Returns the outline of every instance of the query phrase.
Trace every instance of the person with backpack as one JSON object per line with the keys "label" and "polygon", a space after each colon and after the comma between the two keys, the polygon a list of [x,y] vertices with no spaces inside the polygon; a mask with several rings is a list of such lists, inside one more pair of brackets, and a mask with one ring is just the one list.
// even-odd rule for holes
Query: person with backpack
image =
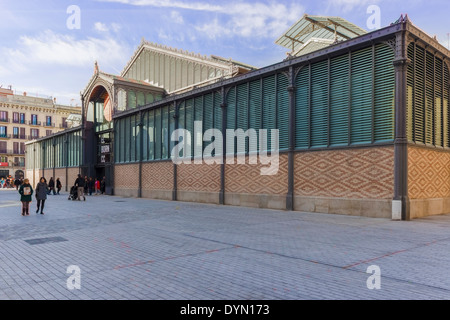
{"label": "person with backpack", "polygon": [[19,191],[18,191],[21,196],[20,200],[22,203],[22,216],[29,216],[29,206],[32,201],[32,195],[34,191],[32,187],[29,182],[29,179],[25,179],[23,184],[20,186]]}

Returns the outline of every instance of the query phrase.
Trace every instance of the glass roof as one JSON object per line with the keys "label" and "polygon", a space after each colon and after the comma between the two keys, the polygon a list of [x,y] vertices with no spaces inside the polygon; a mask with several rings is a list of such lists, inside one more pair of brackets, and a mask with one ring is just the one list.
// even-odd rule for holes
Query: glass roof
{"label": "glass roof", "polygon": [[275,43],[291,50],[291,52],[296,52],[301,51],[302,46],[306,44],[311,38],[317,38],[342,41],[343,40],[347,40],[367,33],[367,31],[348,21],[340,17],[322,16],[315,16],[304,14],[303,17],[281,36],[275,41]]}

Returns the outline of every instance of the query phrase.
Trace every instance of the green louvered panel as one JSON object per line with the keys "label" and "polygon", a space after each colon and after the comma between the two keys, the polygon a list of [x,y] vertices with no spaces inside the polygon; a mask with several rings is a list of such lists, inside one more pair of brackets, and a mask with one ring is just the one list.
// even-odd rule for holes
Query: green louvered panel
{"label": "green louvered panel", "polygon": [[[204,112],[203,117],[203,133],[204,133],[208,130],[213,128],[214,122],[214,117],[213,119],[214,113],[214,98],[212,93],[211,93],[204,95],[204,103],[203,108]],[[206,146],[207,146],[208,142],[204,143],[203,144],[203,151]]]}
{"label": "green louvered panel", "polygon": [[289,94],[287,89],[289,84],[287,76],[283,74],[277,74],[277,108],[278,106],[277,114],[278,118],[279,140],[279,150],[285,150],[289,148]]}
{"label": "green louvered panel", "polygon": [[390,141],[394,141],[394,123],[395,73],[393,64],[394,54],[391,48],[384,44],[379,44],[375,46],[375,73],[374,77],[375,81],[374,86],[374,142]]}
{"label": "green louvered panel", "polygon": [[166,106],[162,108],[162,142],[161,146],[162,150],[162,154],[161,155],[162,159],[168,159],[169,151],[168,153],[169,143],[169,137],[168,135],[169,131],[168,110],[168,106]]}
{"label": "green louvered panel", "polygon": [[[221,106],[222,102],[222,96],[219,92],[215,92],[214,95],[214,128],[219,130],[222,131],[222,110]],[[214,157],[216,154],[216,150],[214,150],[212,154]]]}
{"label": "green louvered panel", "polygon": [[143,124],[142,129],[143,129],[142,133],[143,137],[143,141],[142,146],[143,144],[143,148],[142,153],[143,151],[142,159],[145,161],[149,160],[148,159],[148,152],[149,136],[148,131],[149,127],[148,120],[148,111],[143,113]]}
{"label": "green louvered panel", "polygon": [[236,128],[236,88],[234,87],[229,90],[227,97],[227,129],[231,129],[235,130]]}
{"label": "green louvered panel", "polygon": [[[246,83],[237,86],[237,128],[235,129],[241,129],[245,132],[248,128],[248,84]],[[248,144],[246,140],[245,147],[245,152],[248,152]],[[236,147],[238,144],[238,142],[236,142]]]}
{"label": "green louvered panel", "polygon": [[155,110],[155,159],[159,160],[161,157],[162,131],[161,125],[162,121],[161,112],[161,108],[159,108]]}
{"label": "green louvered panel", "polygon": [[310,125],[309,108],[309,98],[310,94],[309,81],[309,66],[304,66],[299,72],[296,79],[296,148],[301,149],[305,149],[309,148],[309,129]]}
{"label": "green louvered panel", "polygon": [[443,108],[444,112],[443,116],[444,128],[444,141],[445,147],[450,147],[450,123],[449,100],[449,84],[450,86],[449,79],[450,81],[449,70],[446,63],[444,65],[443,86],[444,86],[443,95]]}
{"label": "green louvered panel", "polygon": [[249,83],[249,128],[254,129],[256,133],[256,136],[250,138],[249,142],[251,146],[252,144],[256,146],[256,150],[259,150],[258,145],[258,133],[261,128],[262,124],[262,107],[261,84],[261,80],[256,80]]}
{"label": "green louvered panel", "polygon": [[435,108],[435,145],[438,146],[443,147],[443,114],[442,110],[443,106],[442,92],[443,86],[443,80],[442,75],[443,65],[442,60],[436,58],[435,61]]}
{"label": "green louvered panel", "polygon": [[328,60],[326,60],[321,62],[313,64],[311,67],[311,147],[328,147]]}
{"label": "green louvered panel", "polygon": [[148,135],[148,160],[154,160],[155,158],[155,111],[151,109],[148,113],[148,127],[147,131]]}
{"label": "green louvered panel", "polygon": [[331,81],[330,98],[330,143],[332,146],[347,145],[349,142],[349,114],[350,94],[349,87],[350,89],[349,64],[349,55],[344,55],[331,60],[330,71],[331,73],[330,77]]}
{"label": "green louvered panel", "polygon": [[[195,108],[194,115],[194,121],[197,121],[202,122],[202,131],[203,129],[203,97],[196,97],[194,100],[194,110]],[[194,147],[197,152],[192,154],[195,156],[200,156],[203,150],[203,142],[200,134],[196,134],[198,135],[196,137],[192,136],[192,139],[196,138],[198,140],[196,141],[197,145],[195,146]]]}
{"label": "green louvered panel", "polygon": [[[181,129],[186,129],[186,103],[184,100],[179,106],[179,108],[178,113],[179,111],[178,120],[178,128]],[[183,157],[184,157],[184,153],[182,152],[181,152],[176,156]]]}
{"label": "green louvered panel", "polygon": [[372,67],[372,48],[370,47],[352,53],[352,59],[351,66],[352,70],[351,89],[352,98],[351,111],[351,144],[371,143],[372,139]]}
{"label": "green louvered panel", "polygon": [[218,92],[217,91],[214,95],[214,128],[221,130],[222,130],[222,111],[221,107],[222,101],[222,95]]}
{"label": "green louvered panel", "polygon": [[413,131],[414,133],[414,65],[415,61],[414,52],[414,43],[410,43],[408,47],[407,55],[411,62],[408,66],[407,73],[407,135],[408,141],[415,141]]}
{"label": "green louvered panel", "polygon": [[415,50],[415,77],[414,100],[414,130],[415,142],[425,143],[425,53],[424,49],[416,45]]}
{"label": "green louvered panel", "polygon": [[262,80],[262,116],[262,128],[267,129],[267,150],[272,150],[270,130],[273,129],[277,129],[276,120],[276,80],[275,76],[269,76]]}
{"label": "green louvered panel", "polygon": [[174,133],[175,127],[175,117],[174,119],[175,113],[175,106],[173,105],[172,104],[169,108],[169,142],[170,140],[169,149],[169,157],[173,156],[171,154],[171,153],[175,145],[175,141],[172,141],[171,138],[173,131]]}
{"label": "green louvered panel", "polygon": [[191,155],[193,155],[193,151],[194,147],[193,145],[194,125],[194,99],[190,99],[186,101],[185,108],[186,127],[185,128],[191,135],[191,141],[189,142],[191,146]]}
{"label": "green louvered panel", "polygon": [[434,115],[433,111],[434,107],[433,94],[434,90],[433,89],[434,80],[433,76],[434,72],[434,61],[433,56],[430,52],[426,52],[426,88],[425,92],[426,96],[426,105],[425,109],[426,117],[425,116],[426,122],[425,126],[426,130],[426,134],[425,139],[426,144],[434,144]]}

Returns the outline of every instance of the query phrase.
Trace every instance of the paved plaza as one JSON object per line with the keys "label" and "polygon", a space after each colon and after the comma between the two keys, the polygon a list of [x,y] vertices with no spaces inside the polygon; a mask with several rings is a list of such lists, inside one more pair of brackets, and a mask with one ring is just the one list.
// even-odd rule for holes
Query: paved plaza
{"label": "paved plaza", "polygon": [[[84,299],[213,300],[291,300],[314,299],[450,299],[450,216],[438,216],[406,222],[396,222],[384,219],[270,210],[251,208],[101,196],[87,196],[87,202],[69,201],[66,193],[59,196],[49,196],[43,216],[35,214],[35,200],[29,217],[21,217],[19,196],[16,190],[0,190],[0,300],[19,299]],[[368,267],[376,265],[382,274],[373,281],[375,274],[367,273]],[[381,289],[368,290],[368,282],[381,284]]]}

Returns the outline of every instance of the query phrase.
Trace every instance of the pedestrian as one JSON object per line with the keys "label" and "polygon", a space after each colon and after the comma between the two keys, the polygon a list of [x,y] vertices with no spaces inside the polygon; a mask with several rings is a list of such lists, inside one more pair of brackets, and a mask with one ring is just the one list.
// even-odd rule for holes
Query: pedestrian
{"label": "pedestrian", "polygon": [[99,195],[97,194],[100,193],[100,180],[97,178],[96,177],[95,184],[95,195]]}
{"label": "pedestrian", "polygon": [[88,186],[89,194],[91,197],[94,189],[94,181],[92,177],[89,177],[89,182]]}
{"label": "pedestrian", "polygon": [[86,175],[84,179],[85,179],[84,191],[84,194],[88,194],[89,181],[87,176]]}
{"label": "pedestrian", "polygon": [[106,176],[104,176],[101,182],[101,194],[104,194],[106,190]]}
{"label": "pedestrian", "polygon": [[29,206],[31,201],[32,203],[32,195],[34,191],[32,187],[29,182],[29,179],[25,179],[23,184],[21,186],[18,191],[21,196],[20,202],[21,200],[22,204],[22,216],[26,216],[25,215],[29,216]]}
{"label": "pedestrian", "polygon": [[2,177],[0,180],[0,188],[4,188],[5,179]]}
{"label": "pedestrian", "polygon": [[62,185],[60,181],[60,178],[57,178],[56,182],[57,194],[58,195],[60,195],[60,191],[62,187]]}
{"label": "pedestrian", "polygon": [[20,181],[17,177],[14,182],[14,184],[16,188],[16,190],[18,190],[20,185]]}
{"label": "pedestrian", "polygon": [[76,180],[74,185],[77,187],[77,200],[80,201],[81,201],[81,197],[85,198],[84,199],[85,202],[86,200],[84,193],[85,180],[86,179],[82,178],[81,174],[78,174],[78,176]]}
{"label": "pedestrian", "polygon": [[53,177],[51,177],[49,182],[48,185],[48,195],[50,195],[53,191],[53,195],[56,195],[55,186],[55,180],[54,182]]}
{"label": "pedestrian", "polygon": [[39,209],[42,216],[45,213],[43,212],[45,203],[48,193],[48,187],[46,179],[42,176],[35,189],[36,193],[37,207],[36,214],[39,213]]}

